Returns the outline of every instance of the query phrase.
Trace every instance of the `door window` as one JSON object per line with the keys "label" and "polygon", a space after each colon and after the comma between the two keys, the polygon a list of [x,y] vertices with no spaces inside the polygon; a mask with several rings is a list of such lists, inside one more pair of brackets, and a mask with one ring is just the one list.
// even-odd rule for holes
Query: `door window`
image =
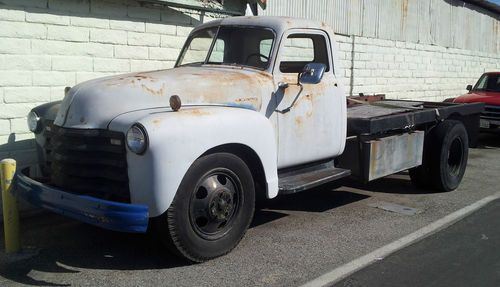
{"label": "door window", "polygon": [[330,68],[326,41],[324,36],[315,34],[293,34],[288,36],[283,45],[281,54],[280,71],[283,73],[300,73],[306,64],[311,63],[322,63],[326,65],[326,71],[328,72]]}

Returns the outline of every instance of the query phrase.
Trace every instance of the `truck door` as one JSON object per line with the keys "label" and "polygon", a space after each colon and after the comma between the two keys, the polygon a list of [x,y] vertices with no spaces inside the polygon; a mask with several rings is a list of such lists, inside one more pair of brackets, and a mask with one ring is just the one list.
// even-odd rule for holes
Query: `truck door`
{"label": "truck door", "polygon": [[[278,167],[282,168],[315,161],[339,155],[344,147],[345,133],[345,98],[342,90],[338,87],[337,78],[334,72],[331,44],[328,35],[322,30],[291,30],[283,35],[278,52],[277,59],[273,72],[276,89],[275,95],[277,104],[278,131]],[[322,63],[326,65],[326,69],[320,84],[303,84],[302,92],[297,78],[307,63]],[[283,89],[283,84],[289,84]],[[295,103],[291,105],[297,96]],[[285,111],[290,107],[289,112]]]}

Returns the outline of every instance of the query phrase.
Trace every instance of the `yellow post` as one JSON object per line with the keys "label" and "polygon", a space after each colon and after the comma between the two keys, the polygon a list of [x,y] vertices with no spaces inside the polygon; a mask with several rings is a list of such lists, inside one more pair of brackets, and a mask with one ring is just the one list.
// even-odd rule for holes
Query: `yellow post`
{"label": "yellow post", "polygon": [[16,170],[16,161],[12,159],[5,159],[0,162],[0,179],[2,195],[3,207],[4,232],[5,236],[5,249],[6,253],[12,253],[20,251],[19,232],[19,217],[17,205],[17,201],[13,194],[10,192],[12,180]]}

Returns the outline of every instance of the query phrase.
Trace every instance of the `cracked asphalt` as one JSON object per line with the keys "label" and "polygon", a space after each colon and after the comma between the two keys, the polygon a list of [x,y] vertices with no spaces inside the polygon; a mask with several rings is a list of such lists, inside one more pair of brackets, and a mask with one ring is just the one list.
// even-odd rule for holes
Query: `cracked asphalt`
{"label": "cracked asphalt", "polygon": [[[469,164],[462,185],[454,192],[440,193],[417,190],[412,186],[405,172],[364,185],[347,179],[341,187],[325,186],[293,195],[279,197],[266,203],[257,210],[251,227],[238,247],[226,256],[205,263],[191,265],[170,255],[162,249],[151,234],[127,234],[107,231],[50,213],[43,213],[22,220],[22,246],[37,248],[37,255],[28,259],[8,263],[8,259],[5,254],[0,254],[0,286],[215,286],[297,286],[408,234],[476,201],[499,191],[500,134],[482,134],[480,147],[470,150]],[[391,212],[368,206],[380,202],[387,202],[419,209],[422,213],[407,215]],[[3,247],[3,235],[0,243]]]}

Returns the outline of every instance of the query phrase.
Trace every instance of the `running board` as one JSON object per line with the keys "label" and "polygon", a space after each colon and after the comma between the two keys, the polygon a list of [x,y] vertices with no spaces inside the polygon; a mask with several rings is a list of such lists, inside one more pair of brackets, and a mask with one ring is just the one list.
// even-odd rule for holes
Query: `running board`
{"label": "running board", "polygon": [[346,169],[336,168],[331,162],[321,164],[279,173],[279,194],[289,194],[299,192],[308,189],[336,180],[346,177],[351,175],[351,171]]}

